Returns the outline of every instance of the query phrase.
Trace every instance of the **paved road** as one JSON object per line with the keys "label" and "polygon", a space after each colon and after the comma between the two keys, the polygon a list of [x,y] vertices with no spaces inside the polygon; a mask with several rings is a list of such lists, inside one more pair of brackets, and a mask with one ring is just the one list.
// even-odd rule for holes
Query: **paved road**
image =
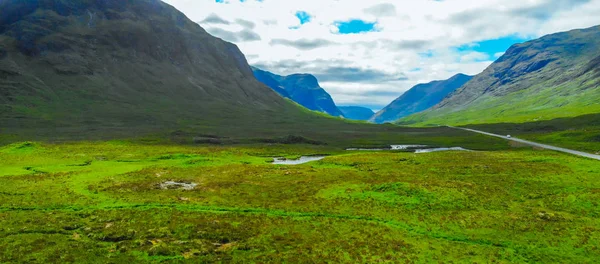
{"label": "paved road", "polygon": [[482,131],[465,128],[448,126],[448,127],[458,129],[464,130],[472,132],[486,135],[505,139],[533,146],[556,151],[567,153],[579,156],[593,159],[600,160],[600,155],[597,155],[579,151],[568,149],[538,143],[521,139],[499,135]]}

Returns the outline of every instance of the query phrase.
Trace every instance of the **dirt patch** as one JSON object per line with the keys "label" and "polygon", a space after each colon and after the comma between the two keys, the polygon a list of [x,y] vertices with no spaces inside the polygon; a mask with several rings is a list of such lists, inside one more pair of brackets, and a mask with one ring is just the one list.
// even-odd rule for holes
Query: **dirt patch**
{"label": "dirt patch", "polygon": [[169,181],[165,181],[167,182],[159,183],[158,187],[163,190],[193,190],[198,184],[190,182],[183,182]]}

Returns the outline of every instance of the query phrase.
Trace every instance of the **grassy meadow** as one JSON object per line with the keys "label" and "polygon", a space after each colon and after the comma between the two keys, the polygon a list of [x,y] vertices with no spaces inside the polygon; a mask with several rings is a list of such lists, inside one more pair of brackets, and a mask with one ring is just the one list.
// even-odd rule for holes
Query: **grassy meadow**
{"label": "grassy meadow", "polygon": [[471,125],[466,126],[471,128],[504,135],[508,134],[515,135],[521,138],[527,139],[538,142],[592,153],[600,153],[600,114],[592,114],[568,118],[562,118],[545,121],[541,121],[525,123],[503,123],[493,124]]}
{"label": "grassy meadow", "polygon": [[[215,262],[250,263],[319,263],[396,262],[417,263],[444,262],[533,262],[592,263],[600,257],[600,162],[552,152],[511,147],[501,140],[489,139],[477,141],[475,137],[470,147],[479,151],[417,154],[399,151],[358,152],[327,145],[293,145],[273,144],[224,146],[160,144],[120,141],[64,143],[19,142],[0,147],[0,237],[0,263],[108,263],[141,262],[192,263]],[[269,164],[274,156],[291,158],[316,154],[329,155],[323,160],[295,166]],[[167,181],[198,184],[193,190],[160,188]],[[440,139],[438,146],[458,143]]]}

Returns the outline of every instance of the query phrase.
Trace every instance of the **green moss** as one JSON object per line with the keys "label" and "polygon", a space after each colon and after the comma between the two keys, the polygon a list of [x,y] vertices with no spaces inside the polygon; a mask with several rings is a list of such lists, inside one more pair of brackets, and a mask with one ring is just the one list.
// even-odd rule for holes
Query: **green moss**
{"label": "green moss", "polygon": [[[128,142],[67,144],[33,144],[35,151],[12,151],[20,146],[31,147],[28,143],[5,146],[0,154],[3,183],[0,187],[0,234],[4,239],[0,246],[0,262],[252,262],[284,262],[303,263],[318,260],[341,263],[410,261],[423,263],[444,261],[467,262],[591,262],[600,257],[600,192],[600,166],[594,161],[548,151],[535,151],[527,149],[419,154],[395,152],[348,153],[322,146],[291,146],[197,147],[170,145],[147,145]],[[311,154],[332,154],[323,160],[296,166],[277,166],[266,163],[274,156],[294,156]],[[199,185],[193,190],[163,190],[158,186],[165,181],[193,182]]]}

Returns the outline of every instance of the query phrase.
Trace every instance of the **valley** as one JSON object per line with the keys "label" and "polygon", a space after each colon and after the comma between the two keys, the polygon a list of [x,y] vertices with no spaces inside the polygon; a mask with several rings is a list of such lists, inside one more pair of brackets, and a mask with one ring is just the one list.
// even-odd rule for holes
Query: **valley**
{"label": "valley", "polygon": [[[2,176],[0,218],[3,224],[0,233],[5,238],[0,245],[0,261],[37,262],[244,262],[250,259],[259,262],[309,262],[314,259],[345,263],[408,260],[422,262],[450,259],[459,261],[540,262],[588,262],[599,257],[598,244],[598,195],[600,166],[598,162],[555,152],[516,148],[500,151],[442,152],[418,154],[402,152],[349,152],[327,147],[303,146],[262,146],[210,147],[150,145],[117,141],[59,144],[19,143],[0,148]],[[275,157],[284,156],[292,158],[311,154],[329,154],[325,159],[295,166],[269,164]],[[193,189],[162,189],[160,184],[169,181],[189,183]]]}
{"label": "valley", "polygon": [[[402,8],[396,4],[324,0],[297,3],[272,1],[86,0],[0,0],[0,263],[595,263],[600,257],[600,26],[591,26],[597,12],[586,18],[577,12],[600,10],[598,1],[563,1],[556,7],[552,2],[508,3],[486,15],[486,8],[499,6],[491,0],[450,6],[449,1],[415,1]],[[545,21],[560,13],[559,25]],[[489,26],[482,25],[488,17],[496,21]]]}

